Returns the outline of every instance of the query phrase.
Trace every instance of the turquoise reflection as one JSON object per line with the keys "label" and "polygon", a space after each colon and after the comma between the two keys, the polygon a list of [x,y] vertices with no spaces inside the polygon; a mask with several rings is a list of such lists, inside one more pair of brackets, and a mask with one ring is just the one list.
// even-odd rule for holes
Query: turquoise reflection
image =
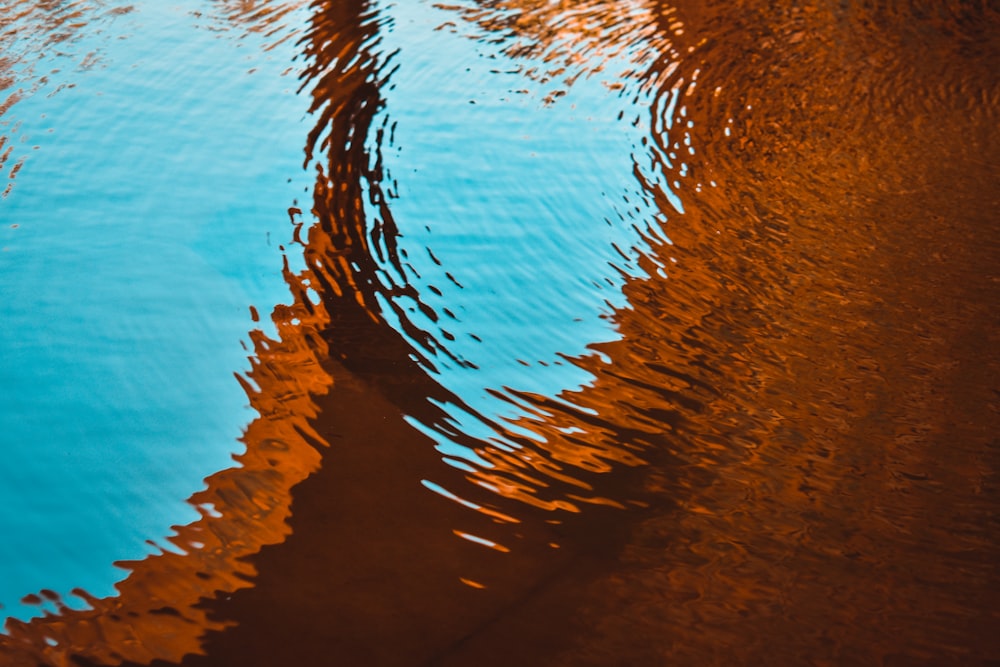
{"label": "turquoise reflection", "polygon": [[295,94],[295,76],[280,76],[294,56],[294,44],[283,44],[265,56],[254,36],[239,41],[203,28],[209,20],[194,14],[212,3],[145,3],[110,24],[77,25],[72,45],[74,55],[94,54],[87,69],[54,50],[35,64],[35,76],[48,75],[51,81],[8,111],[0,132],[39,146],[26,160],[1,208],[0,275],[4,298],[0,302],[0,448],[5,460],[0,472],[0,616],[31,617],[40,609],[19,603],[23,596],[46,588],[64,596],[78,586],[97,596],[109,595],[123,574],[112,562],[143,558],[177,526],[198,516],[185,501],[213,471],[232,466],[241,429],[253,418],[232,372],[249,367],[240,342],[254,326],[247,306],[258,303],[265,312],[286,298],[278,244],[290,235],[286,209],[310,182],[301,169],[304,104]]}
{"label": "turquoise reflection", "polygon": [[[213,5],[190,0],[181,6],[143,5],[93,40],[101,65],[82,71],[66,68],[42,92],[73,83],[52,97],[39,93],[18,103],[11,112],[41,147],[27,161],[3,207],[2,310],[0,389],[2,446],[8,465],[0,475],[0,572],[0,600],[6,614],[25,618],[39,611],[17,601],[44,588],[64,595],[78,587],[104,597],[123,574],[110,563],[141,558],[177,526],[198,516],[183,500],[201,487],[204,476],[231,465],[239,432],[252,417],[233,372],[248,367],[240,341],[254,324],[247,309],[287,302],[279,243],[290,237],[288,206],[307,210],[314,174],[302,170],[302,147],[311,125],[294,76],[281,76],[296,58],[294,39],[266,51],[252,34],[238,41],[210,30],[211,20],[195,13]],[[627,305],[620,288],[637,269],[643,231],[660,215],[634,179],[635,159],[648,128],[637,100],[607,86],[600,75],[580,78],[550,105],[551,87],[524,79],[513,62],[490,47],[436,28],[454,15],[425,3],[388,7],[379,49],[399,66],[381,95],[386,105],[372,127],[390,128],[378,151],[388,169],[383,184],[398,229],[406,281],[428,311],[409,296],[387,296],[437,343],[427,355],[438,382],[487,419],[517,419],[520,408],[497,393],[505,387],[551,396],[588,385],[593,377],[569,359],[593,353],[588,346],[619,338],[609,316]],[[451,416],[433,432],[444,461],[463,470],[489,465],[458,436],[496,441],[496,430],[453,405],[441,405]],[[383,302],[383,314],[403,333],[393,309]],[[86,54],[90,37],[84,31],[75,48]],[[616,64],[601,61],[611,77]],[[381,214],[369,206],[368,222]]]}
{"label": "turquoise reflection", "polygon": [[[433,311],[431,317],[406,295],[395,299],[407,317],[449,352],[432,354],[428,359],[442,384],[487,418],[517,417],[517,408],[488,390],[509,387],[550,396],[590,384],[592,375],[566,359],[595,353],[588,346],[620,338],[610,318],[615,309],[628,307],[620,289],[628,276],[642,275],[635,263],[645,244],[639,231],[662,215],[637,185],[634,153],[644,153],[641,143],[648,130],[645,112],[631,93],[606,84],[630,63],[599,60],[607,73],[578,77],[572,86],[530,80],[520,72],[526,64],[503,55],[499,46],[469,39],[462,33],[438,29],[457,18],[455,13],[421,5],[389,8],[395,19],[381,41],[385,52],[399,51],[390,86],[384,92],[386,117],[373,123],[391,128],[391,145],[381,146],[393,218],[400,231],[399,248],[406,258],[407,282],[416,287],[421,302]],[[474,437],[495,438],[494,430],[447,406],[461,431]],[[453,442],[440,445],[451,455],[471,461],[471,454],[456,453]],[[380,213],[372,207],[367,217],[376,219]],[[391,319],[394,310],[383,305],[383,312]]]}

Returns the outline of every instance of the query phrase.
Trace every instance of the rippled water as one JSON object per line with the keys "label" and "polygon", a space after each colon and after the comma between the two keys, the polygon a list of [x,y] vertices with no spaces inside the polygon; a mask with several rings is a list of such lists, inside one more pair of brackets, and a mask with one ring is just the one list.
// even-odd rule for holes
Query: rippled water
{"label": "rippled water", "polygon": [[998,11],[988,3],[684,3],[502,0],[456,4],[348,2],[0,2],[0,127],[3,317],[0,603],[7,619],[0,659],[14,665],[287,664],[415,665],[990,664],[1000,660],[997,520],[998,332]]}

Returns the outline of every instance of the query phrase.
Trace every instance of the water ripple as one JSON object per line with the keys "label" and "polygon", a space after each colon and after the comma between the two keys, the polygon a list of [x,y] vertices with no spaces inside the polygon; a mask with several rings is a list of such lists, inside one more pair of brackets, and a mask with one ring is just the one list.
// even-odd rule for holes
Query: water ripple
{"label": "water ripple", "polygon": [[[171,660],[198,666],[221,657],[308,656],[337,627],[336,655],[359,664],[914,664],[995,662],[996,508],[997,239],[997,12],[985,3],[692,3],[498,1],[429,6],[313,2],[308,28],[291,30],[303,53],[299,92],[310,101],[304,165],[316,175],[305,202],[292,201],[284,274],[292,299],[271,312],[278,337],[253,332],[253,369],[240,381],[260,415],[248,428],[242,467],[217,473],[193,500],[205,513],[173,540],[187,555],[165,554],[134,564],[120,596],[12,627],[0,650],[56,664],[73,652],[99,662]],[[264,3],[258,7],[219,6],[236,27],[268,34],[294,5]],[[260,630],[275,626],[308,638],[277,647]],[[271,595],[307,610],[293,618],[272,618]],[[173,640],[157,640],[169,621]]]}

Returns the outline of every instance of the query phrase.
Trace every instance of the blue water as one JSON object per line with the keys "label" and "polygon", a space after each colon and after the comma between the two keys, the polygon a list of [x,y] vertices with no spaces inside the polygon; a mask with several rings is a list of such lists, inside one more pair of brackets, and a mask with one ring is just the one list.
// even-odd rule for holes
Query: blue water
{"label": "blue water", "polygon": [[[439,29],[456,15],[420,5],[392,6],[390,29],[383,32],[380,51],[396,54],[390,85],[384,89],[385,110],[372,126],[392,126],[392,145],[383,148],[390,181],[394,182],[392,214],[402,233],[398,243],[407,258],[408,282],[417,288],[421,301],[439,315],[446,309],[455,315],[433,322],[404,297],[400,303],[413,323],[434,335],[458,361],[440,353],[430,363],[439,381],[480,414],[514,420],[520,409],[488,390],[511,389],[550,395],[588,385],[594,377],[566,359],[595,353],[590,345],[620,338],[609,316],[626,303],[620,291],[626,277],[641,274],[635,264],[644,245],[640,231],[665,218],[642,194],[632,171],[648,123],[633,94],[609,86],[631,63],[624,57],[601,62],[607,71],[577,78],[571,87],[560,77],[534,81],[523,76],[524,63],[505,56],[498,45],[468,39],[464,32]],[[464,432],[482,438],[496,437],[489,428],[454,406],[443,406]],[[437,433],[441,451],[481,463],[475,455]]]}
{"label": "blue water", "polygon": [[19,121],[25,147],[34,145],[0,209],[3,231],[0,259],[0,449],[5,457],[0,479],[0,599],[5,614],[22,617],[38,613],[18,600],[46,588],[65,595],[76,586],[103,597],[125,573],[112,563],[144,557],[171,532],[171,526],[189,522],[198,515],[185,501],[209,473],[231,466],[241,429],[253,417],[233,373],[249,367],[241,341],[254,326],[248,306],[284,300],[279,243],[289,235],[287,208],[305,187],[301,159],[304,107],[291,76],[281,76],[292,57],[291,43],[265,55],[256,43],[197,27],[207,22],[190,14],[204,3],[145,3],[134,13],[83,27],[75,54],[98,50],[100,64],[87,70],[76,68],[73,57],[51,55],[36,65],[36,73],[61,68],[40,91],[15,105],[3,120],[7,128]]}
{"label": "blue water", "polygon": [[[113,564],[172,547],[163,539],[198,516],[186,501],[207,475],[231,465],[242,428],[254,417],[233,374],[249,367],[242,342],[251,328],[265,327],[273,304],[288,302],[281,271],[284,244],[291,238],[287,208],[302,206],[314,175],[302,166],[308,100],[298,94],[295,39],[264,49],[275,41],[211,19],[211,3],[141,4],[131,14],[96,19],[75,36],[72,54],[47,56],[35,63],[34,80],[49,69],[61,69],[2,118],[34,146],[2,205],[0,434],[6,465],[0,474],[0,602],[5,614],[25,618],[40,610],[19,602],[24,595],[50,589],[64,596],[78,586],[99,598],[125,575]],[[592,353],[587,345],[619,338],[607,316],[624,302],[619,287],[633,271],[640,229],[658,214],[637,194],[632,154],[645,130],[619,120],[619,114],[639,115],[604,76],[582,78],[572,87],[530,83],[494,48],[436,28],[453,15],[424,5],[388,7],[383,53],[397,51],[400,65],[384,94],[383,118],[394,124],[393,141],[381,148],[394,185],[392,207],[408,259],[405,279],[419,290],[421,300],[440,313],[445,307],[456,315],[439,323],[455,339],[446,344],[450,354],[431,358],[432,372],[470,407],[489,417],[517,418],[518,409],[487,391],[506,388],[552,394],[591,382],[590,375],[565,359]],[[445,406],[463,431],[488,436],[488,427],[454,406]],[[441,433],[435,435],[444,454],[482,462]],[[412,321],[436,333],[436,325],[413,308]],[[74,66],[90,52],[99,55],[88,69]],[[257,305],[266,324],[255,324],[248,306]],[[546,101],[554,86],[567,95]]]}

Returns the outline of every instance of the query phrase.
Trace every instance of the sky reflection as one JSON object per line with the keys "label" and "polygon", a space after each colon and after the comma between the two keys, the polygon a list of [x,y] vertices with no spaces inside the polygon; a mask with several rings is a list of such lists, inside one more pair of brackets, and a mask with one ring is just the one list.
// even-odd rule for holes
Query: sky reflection
{"label": "sky reflection", "polygon": [[[242,449],[236,438],[253,414],[232,372],[248,366],[239,342],[251,324],[247,304],[278,301],[283,292],[277,243],[287,232],[282,202],[294,197],[302,179],[289,180],[300,160],[302,104],[291,93],[294,86],[275,65],[253,77],[231,75],[250,65],[232,43],[195,28],[185,7],[128,7],[80,3],[72,10],[52,10],[60,28],[31,7],[12,26],[25,50],[12,89],[26,92],[4,115],[5,137],[21,148],[25,136],[40,147],[26,160],[0,210],[5,226],[0,268],[5,295],[0,342],[3,352],[0,423],[7,473],[3,479],[0,599],[5,613],[25,618],[42,611],[18,600],[43,588],[65,595],[78,586],[97,596],[109,595],[124,572],[112,564],[158,552],[173,525],[189,523],[200,515],[184,499],[204,485],[203,477],[232,464],[230,456]],[[188,60],[193,49],[218,67],[192,66],[178,92],[176,64]],[[67,34],[58,47],[46,47],[43,40],[63,29]],[[246,103],[232,110],[234,98]]]}

